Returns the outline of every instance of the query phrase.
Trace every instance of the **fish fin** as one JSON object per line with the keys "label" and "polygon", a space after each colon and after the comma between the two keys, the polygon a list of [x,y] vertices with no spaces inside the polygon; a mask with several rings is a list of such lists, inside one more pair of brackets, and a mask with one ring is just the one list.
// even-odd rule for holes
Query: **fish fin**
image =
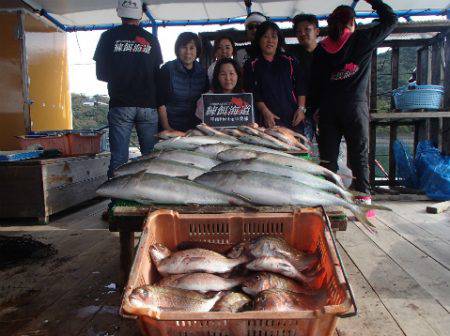
{"label": "fish fin", "polygon": [[356,207],[355,209],[352,209],[352,212],[355,216],[363,225],[369,232],[373,233],[377,233],[376,226],[374,225],[368,220],[364,211]]}
{"label": "fish fin", "polygon": [[362,204],[357,205],[361,208],[363,208],[365,210],[376,210],[393,211],[391,208],[384,206],[372,204],[370,205]]}
{"label": "fish fin", "polygon": [[357,178],[355,177],[350,175],[342,174],[337,174],[339,177],[344,178],[352,179],[353,180]]}
{"label": "fish fin", "polygon": [[324,268],[322,267],[310,276],[306,276],[305,278],[307,286],[312,289],[318,289],[322,288],[323,285],[326,278],[327,273],[326,273]]}

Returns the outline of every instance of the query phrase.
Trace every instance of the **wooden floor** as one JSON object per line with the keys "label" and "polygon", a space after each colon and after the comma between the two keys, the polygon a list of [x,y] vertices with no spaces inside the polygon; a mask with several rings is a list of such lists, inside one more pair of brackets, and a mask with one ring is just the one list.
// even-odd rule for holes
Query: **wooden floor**
{"label": "wooden floor", "polygon": [[[381,204],[391,207],[394,212],[379,211],[373,221],[379,232],[375,235],[370,234],[358,223],[350,222],[347,231],[338,233],[339,249],[357,299],[359,313],[357,317],[339,320],[336,334],[342,336],[359,335],[395,336],[400,335],[416,336],[450,335],[450,214],[430,215],[425,213],[426,202],[390,202]],[[138,335],[135,322],[121,319],[118,315],[121,286],[119,276],[118,236],[109,232],[106,223],[101,221],[100,216],[107,204],[103,202],[88,206],[55,218],[46,226],[17,225],[17,223],[0,222],[0,234],[9,235],[29,234],[40,241],[53,244],[59,253],[45,261],[32,264],[25,264],[0,272],[0,335],[82,335],[95,336],[118,335]]]}

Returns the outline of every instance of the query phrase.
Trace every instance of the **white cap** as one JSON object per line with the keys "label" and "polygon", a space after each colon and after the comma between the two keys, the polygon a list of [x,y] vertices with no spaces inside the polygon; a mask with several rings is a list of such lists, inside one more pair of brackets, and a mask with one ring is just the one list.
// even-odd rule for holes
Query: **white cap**
{"label": "white cap", "polygon": [[267,17],[262,14],[257,12],[252,12],[246,19],[244,25],[246,26],[250,23],[261,23],[267,21]]}
{"label": "white cap", "polygon": [[117,10],[117,14],[120,18],[124,18],[140,20],[141,19],[143,14],[142,7],[142,1],[140,0],[118,0]]}

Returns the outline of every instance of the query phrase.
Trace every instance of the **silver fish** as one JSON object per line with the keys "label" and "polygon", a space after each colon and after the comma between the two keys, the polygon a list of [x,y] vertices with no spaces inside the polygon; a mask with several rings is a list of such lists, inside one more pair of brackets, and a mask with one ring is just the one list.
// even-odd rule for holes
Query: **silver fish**
{"label": "silver fish", "polygon": [[[252,136],[256,136],[267,141],[268,141],[278,148],[286,150],[298,150],[295,146],[281,141],[278,139],[265,132],[265,130],[261,130],[254,128],[246,126],[241,126],[239,129],[245,132],[249,135]],[[252,139],[252,141],[257,141],[254,139]],[[276,147],[271,147],[274,148]]]}
{"label": "silver fish", "polygon": [[228,149],[233,148],[233,146],[219,143],[220,144],[214,144],[201,146],[196,148],[194,151],[195,152],[206,155],[210,157],[215,159],[217,156],[217,154],[223,151]]}
{"label": "silver fish", "polygon": [[280,150],[270,148],[262,146],[253,145],[249,144],[242,144],[234,147],[237,149],[265,153],[269,153],[290,157],[294,157],[294,156],[288,153],[284,152]]}
{"label": "silver fish", "polygon": [[294,206],[312,207],[317,206],[341,206],[351,211],[368,229],[372,229],[373,225],[368,221],[365,215],[365,210],[371,208],[388,210],[388,208],[376,206],[368,206],[362,207],[349,202],[334,195],[298,182],[288,178],[266,173],[250,171],[232,172],[234,171],[212,171],[204,174],[196,178],[194,181],[227,193],[239,195],[251,203],[255,204],[273,206],[285,206],[289,205]]}
{"label": "silver fish", "polygon": [[230,138],[228,139],[236,140],[236,138],[227,134],[224,133],[216,129],[205,124],[200,124],[196,126],[196,128],[206,135],[211,136],[217,136],[225,138]]}
{"label": "silver fish", "polygon": [[248,258],[244,256],[236,259],[230,259],[216,252],[204,249],[197,248],[179,251],[173,253],[165,246],[161,244],[155,244],[150,247],[150,255],[159,272],[164,275],[169,274],[192,273],[204,272],[209,273],[226,273],[230,271],[235,267],[248,261]]}
{"label": "silver fish", "polygon": [[224,133],[234,137],[237,138],[241,136],[245,135],[245,133],[235,128],[224,128],[219,130]]}
{"label": "silver fish", "polygon": [[[293,149],[288,147],[288,146],[284,144],[280,144],[280,142],[275,142],[258,136],[252,135],[246,135],[238,138],[241,142],[254,145],[263,146],[274,149],[280,150],[284,150]],[[294,150],[297,148],[293,148]]]}
{"label": "silver fish", "polygon": [[157,158],[179,162],[187,164],[190,164],[203,169],[209,169],[215,166],[221,162],[207,155],[193,151],[183,150],[173,150],[171,151],[166,151],[160,152]]}
{"label": "silver fish", "polygon": [[298,157],[290,156],[286,156],[270,153],[259,153],[255,151],[247,150],[242,150],[237,147],[226,150],[218,154],[218,159],[222,161],[232,161],[236,160],[257,158],[258,159],[303,170],[313,175],[317,175],[327,177],[342,188],[345,188],[342,181],[341,177],[335,173],[315,163]]}
{"label": "silver fish", "polygon": [[202,174],[206,172],[207,170],[195,166],[191,164],[187,164],[174,161],[170,160],[166,160],[155,158],[154,159],[142,160],[136,160],[121,166],[114,172],[114,176],[121,176],[126,175],[133,174],[144,171],[147,173],[155,173],[168,176],[177,177],[186,177],[191,180]]}
{"label": "silver fish", "polygon": [[97,190],[98,196],[136,201],[145,204],[171,204],[186,205],[190,204],[207,205],[237,205],[251,207],[251,204],[233,195],[229,195],[209,187],[185,179],[166,176],[159,174],[151,174],[143,172],[137,174],[122,176],[111,179],[102,184]]}
{"label": "silver fish", "polygon": [[217,275],[206,273],[193,273],[191,274],[173,275],[166,277],[162,279],[158,282],[158,286],[165,287],[170,287],[188,290],[193,290],[201,292],[217,291],[229,290],[241,284],[243,280],[242,278],[223,278]]}
{"label": "silver fish", "polygon": [[202,312],[207,312],[226,294],[220,292],[211,297],[205,295],[197,292],[173,288],[147,285],[134,289],[128,298],[129,302],[134,306],[138,308],[147,308],[157,312],[164,311],[179,311]]}
{"label": "silver fish", "polygon": [[286,166],[256,158],[257,159],[248,159],[224,162],[212,168],[211,171],[221,171],[225,170],[238,171],[244,171],[248,170],[250,171],[269,172],[274,175],[287,177],[311,187],[341,195],[345,199],[351,202],[353,199],[351,193],[331,182],[294,167]]}
{"label": "silver fish", "polygon": [[217,144],[219,143],[237,145],[241,143],[238,140],[229,138],[214,136],[187,136],[185,137],[180,137],[158,142],[153,149],[158,150],[164,150],[177,149],[192,150],[202,145],[211,144]]}

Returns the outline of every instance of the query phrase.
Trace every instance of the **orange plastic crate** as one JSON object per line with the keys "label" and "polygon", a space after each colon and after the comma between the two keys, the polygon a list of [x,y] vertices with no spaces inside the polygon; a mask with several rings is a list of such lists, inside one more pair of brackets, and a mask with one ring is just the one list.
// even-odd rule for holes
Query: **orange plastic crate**
{"label": "orange plastic crate", "polygon": [[20,149],[29,149],[33,147],[39,146],[46,150],[55,149],[59,150],[62,154],[64,156],[70,155],[71,152],[67,136],[65,135],[54,135],[50,136],[35,137],[21,136],[17,136],[18,141]]}
{"label": "orange plastic crate", "polygon": [[95,154],[100,153],[101,149],[101,143],[102,133],[91,134],[75,133],[71,133],[67,135],[71,155],[78,155]]}
{"label": "orange plastic crate", "polygon": [[[289,335],[320,336],[333,335],[338,317],[346,315],[354,302],[350,286],[345,276],[323,211],[319,209],[303,209],[292,213],[267,213],[181,214],[168,210],[159,210],[152,213],[147,218],[127,285],[125,289],[120,312],[123,317],[136,318],[143,335],[174,336],[202,336],[206,335],[225,336],[238,336],[249,335],[256,336]],[[284,237],[296,249],[313,252],[317,247],[321,253],[321,263],[327,273],[325,282],[328,293],[328,303],[323,309],[293,312],[270,312],[252,311],[236,313],[212,312],[203,313],[182,311],[166,312],[157,312],[147,309],[133,307],[127,299],[133,289],[142,285],[155,283],[160,277],[149,255],[149,246],[155,243],[161,243],[174,250],[179,243],[190,241],[199,243],[204,247],[223,253],[239,242],[252,240],[263,235],[267,235]]]}

